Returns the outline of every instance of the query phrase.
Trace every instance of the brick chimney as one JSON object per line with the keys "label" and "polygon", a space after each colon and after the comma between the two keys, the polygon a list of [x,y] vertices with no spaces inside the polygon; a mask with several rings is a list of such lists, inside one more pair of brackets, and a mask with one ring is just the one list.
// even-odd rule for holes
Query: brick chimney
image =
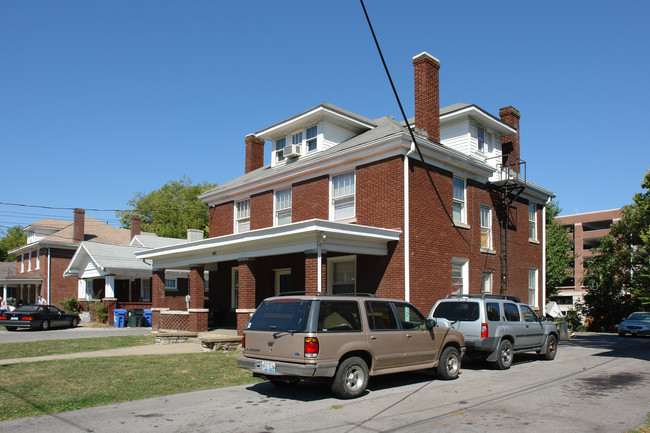
{"label": "brick chimney", "polygon": [[[519,126],[520,114],[518,110],[511,106],[507,106],[499,110],[499,114],[502,121],[516,130],[517,133],[502,137],[502,142],[503,164],[509,163],[510,168],[518,173],[520,170],[519,164],[520,154],[520,139]],[[507,160],[506,155],[509,155],[509,162]]]}
{"label": "brick chimney", "polygon": [[262,167],[264,164],[264,148],[265,140],[252,134],[248,134],[245,139],[246,148],[245,161],[245,174]]}
{"label": "brick chimney", "polygon": [[415,109],[415,126],[419,131],[420,134],[428,136],[429,140],[438,143],[440,142],[440,109],[439,86],[439,72],[440,64],[439,60],[427,53],[423,52],[413,58],[414,71]]}
{"label": "brick chimney", "polygon": [[73,236],[73,240],[80,243],[84,240],[85,228],[85,209],[75,208],[74,211]]}
{"label": "brick chimney", "polygon": [[132,239],[136,236],[141,234],[141,217],[135,214],[131,216],[130,223],[130,239]]}

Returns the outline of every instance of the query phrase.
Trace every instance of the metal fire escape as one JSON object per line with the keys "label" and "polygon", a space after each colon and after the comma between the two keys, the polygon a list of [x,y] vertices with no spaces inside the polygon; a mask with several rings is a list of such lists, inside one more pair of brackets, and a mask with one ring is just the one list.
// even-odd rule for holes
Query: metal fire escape
{"label": "metal fire escape", "polygon": [[496,180],[489,182],[490,190],[500,228],[499,233],[500,249],[499,253],[501,278],[500,279],[500,294],[508,294],[508,282],[509,278],[508,273],[509,266],[508,241],[508,233],[510,229],[516,229],[515,215],[512,208],[515,202],[525,189],[526,185],[526,165],[525,161],[513,157],[509,154],[498,157],[502,160],[497,166]]}

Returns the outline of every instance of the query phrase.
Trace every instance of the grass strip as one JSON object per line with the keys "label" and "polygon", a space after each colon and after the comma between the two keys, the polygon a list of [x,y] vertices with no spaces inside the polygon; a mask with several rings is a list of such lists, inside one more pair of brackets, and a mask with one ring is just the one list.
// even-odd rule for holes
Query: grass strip
{"label": "grass strip", "polygon": [[58,361],[47,361],[3,366],[0,376],[0,420],[55,413],[83,408],[187,392],[260,382],[251,376],[250,372],[237,367],[235,359],[241,351],[226,352],[212,352],[178,355],[93,358]]}
{"label": "grass strip", "polygon": [[5,343],[0,344],[0,359],[25,358],[43,356],[95,351],[151,344],[155,344],[155,337],[152,335],[136,335],[134,336],[123,336],[69,339],[47,340],[31,342]]}

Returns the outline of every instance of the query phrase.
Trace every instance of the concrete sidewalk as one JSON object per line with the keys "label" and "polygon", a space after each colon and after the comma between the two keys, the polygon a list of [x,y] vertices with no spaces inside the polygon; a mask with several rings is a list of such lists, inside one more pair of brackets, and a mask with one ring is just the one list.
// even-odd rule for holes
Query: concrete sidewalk
{"label": "concrete sidewalk", "polygon": [[34,357],[6,359],[0,360],[0,366],[21,363],[68,359],[90,358],[103,357],[126,356],[153,355],[163,355],[193,353],[202,353],[204,350],[200,342],[190,342],[170,344],[154,344],[128,347],[88,352],[82,352],[65,354]]}

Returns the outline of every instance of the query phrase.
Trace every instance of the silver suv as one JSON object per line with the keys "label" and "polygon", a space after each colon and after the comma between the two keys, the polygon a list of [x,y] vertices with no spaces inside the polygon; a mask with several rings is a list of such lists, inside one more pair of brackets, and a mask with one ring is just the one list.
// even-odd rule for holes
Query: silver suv
{"label": "silver suv", "polygon": [[445,299],[437,301],[427,317],[437,320],[439,326],[445,326],[462,331],[464,335],[468,357],[480,357],[492,363],[499,369],[508,369],[512,363],[514,353],[536,351],[542,359],[553,360],[557,351],[558,334],[556,325],[539,316],[527,305],[514,296],[484,294],[486,295],[450,295]]}
{"label": "silver suv", "polygon": [[242,342],[243,356],[237,358],[239,367],[252,371],[254,376],[266,378],[278,386],[289,386],[305,379],[320,378],[328,381],[334,395],[340,398],[354,398],[365,392],[370,376],[430,368],[434,368],[439,378],[454,379],[459,375],[461,357],[465,349],[465,343],[461,332],[435,326],[435,320],[428,320],[412,305],[403,301],[380,298],[370,295],[340,295],[308,294],[300,295],[286,294],[264,300],[252,316],[245,329]]}

